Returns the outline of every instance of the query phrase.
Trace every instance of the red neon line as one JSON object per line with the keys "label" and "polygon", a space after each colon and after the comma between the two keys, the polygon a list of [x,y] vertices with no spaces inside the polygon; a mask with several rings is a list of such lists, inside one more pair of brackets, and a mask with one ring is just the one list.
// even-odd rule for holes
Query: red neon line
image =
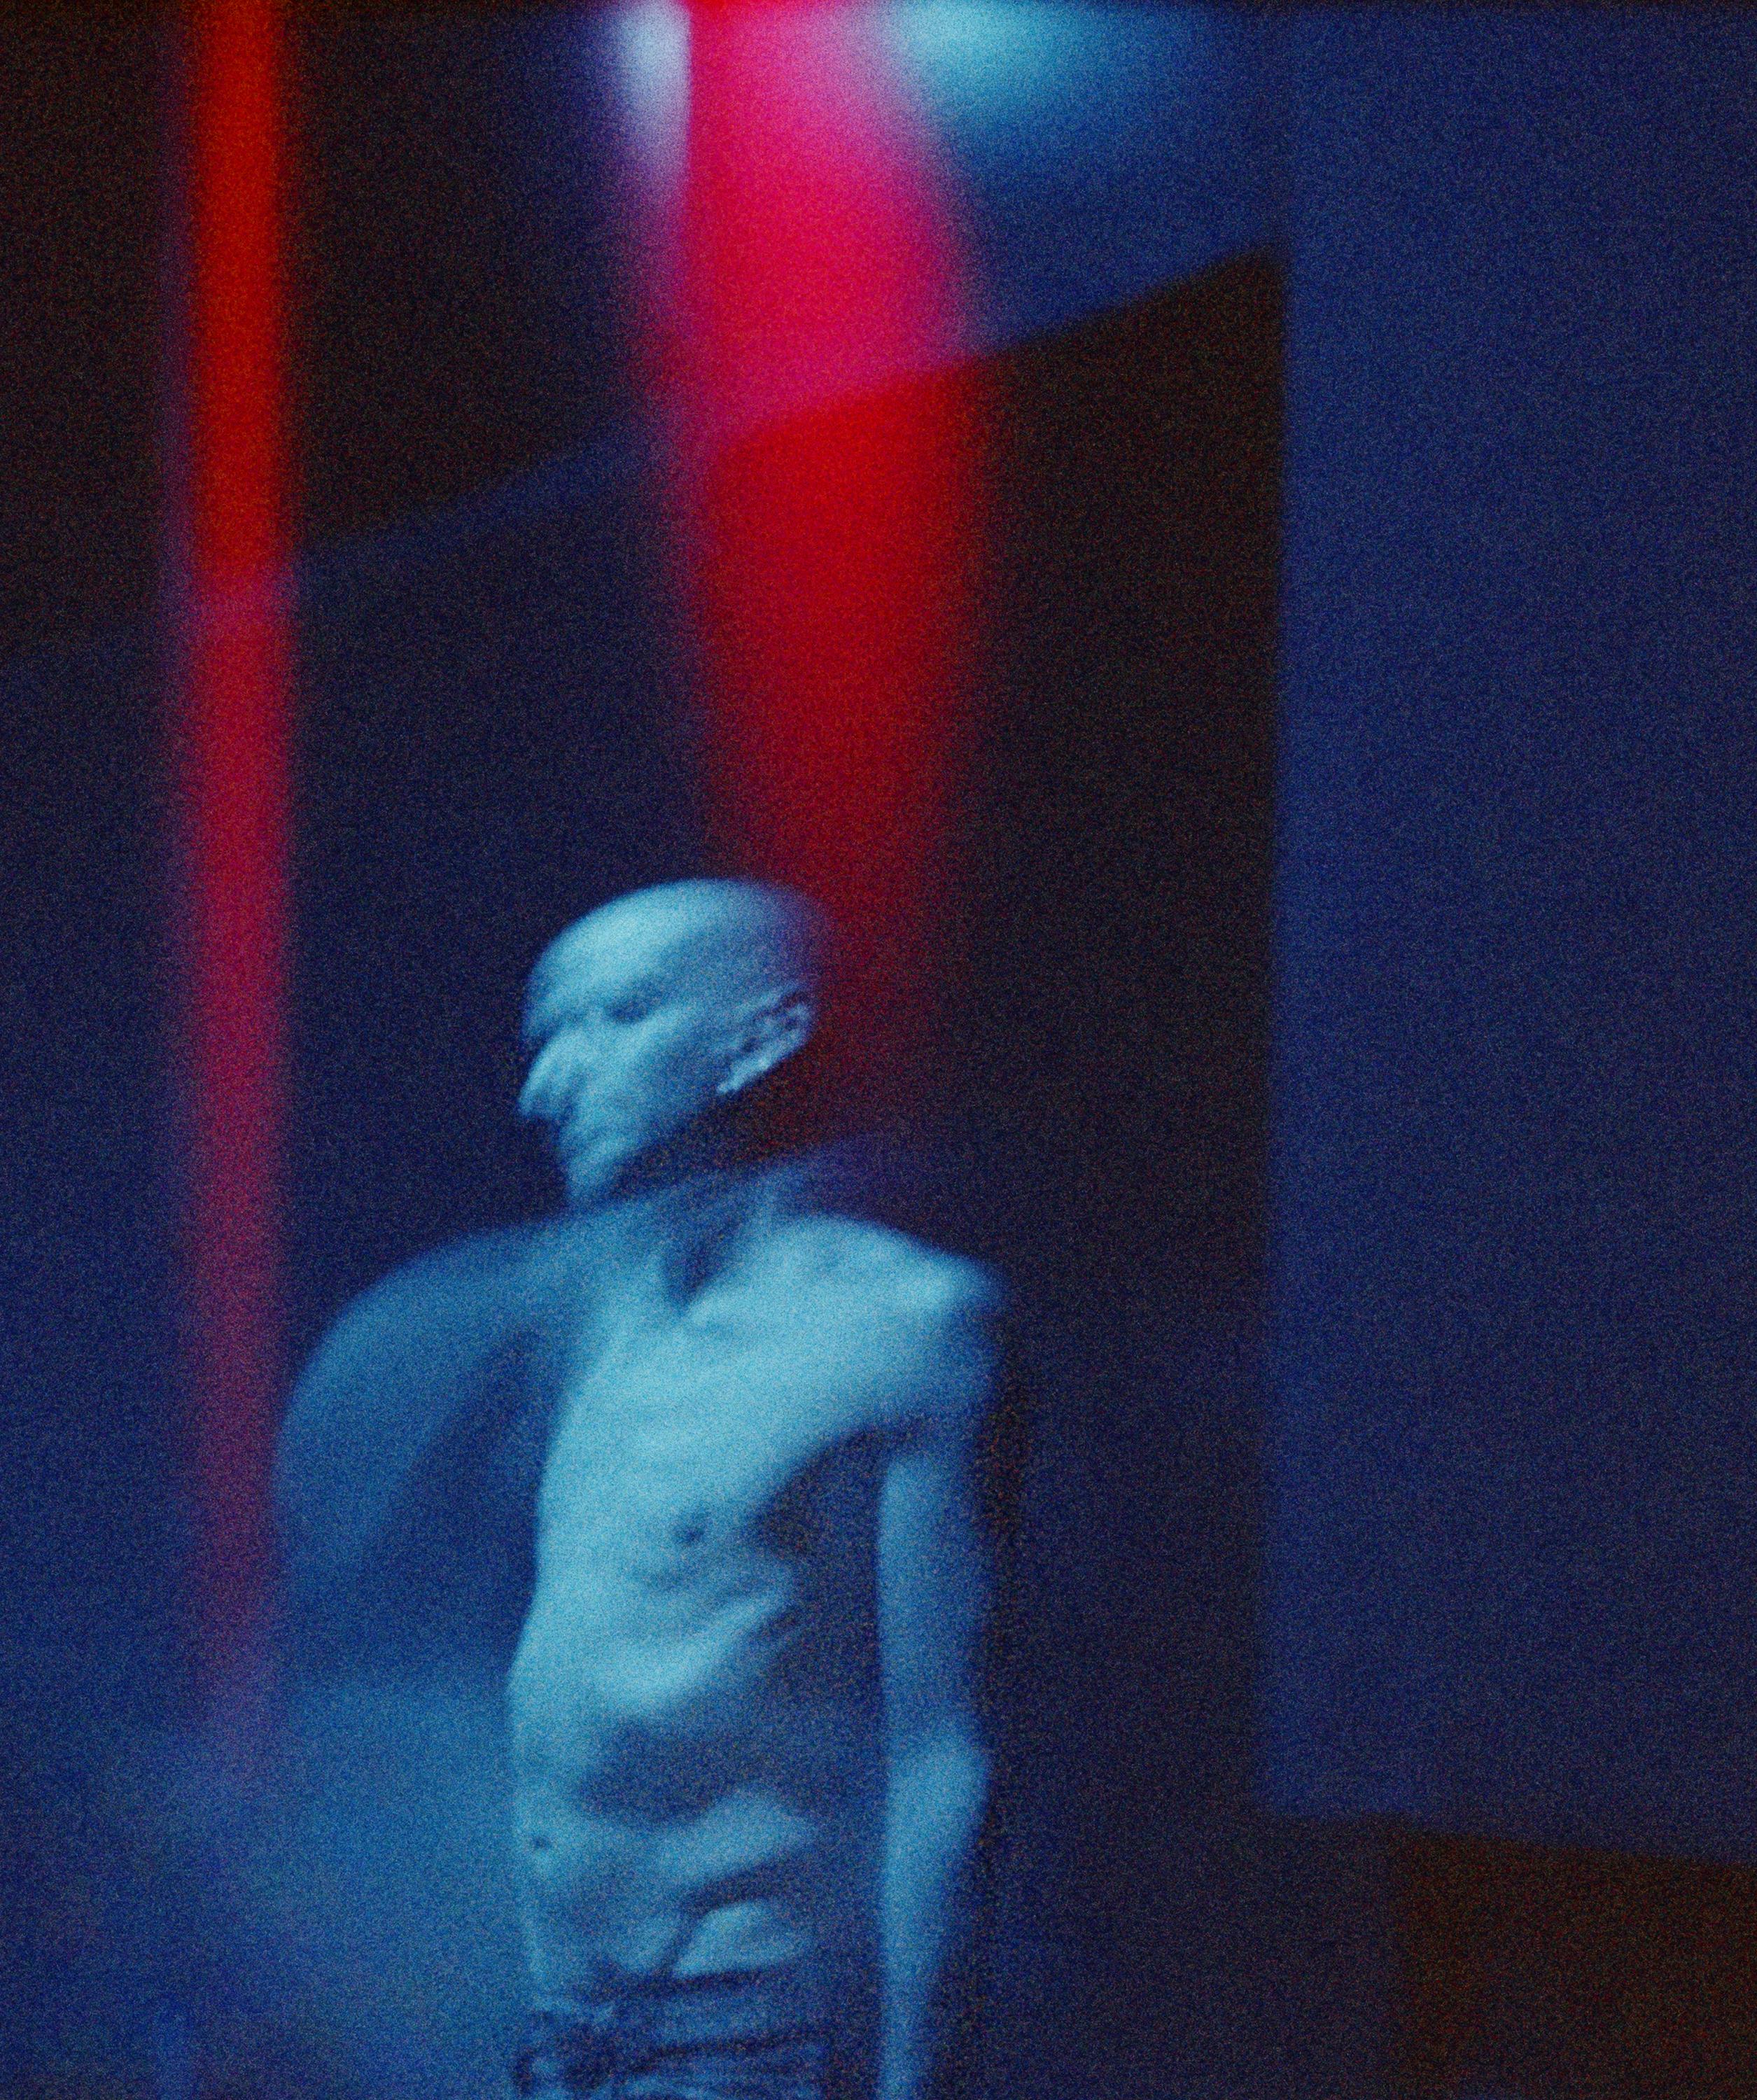
{"label": "red neon line", "polygon": [[282,24],[276,0],[212,0],[188,17],[184,126],[183,449],[174,470],[186,512],[175,534],[183,573],[173,578],[173,713],[179,778],[183,997],[182,1074],[187,1155],[185,1294],[199,1515],[196,1597],[204,1696],[220,1724],[253,1678],[267,1571],[267,1483],[280,1365],[280,1211],[285,1065],[284,973],[287,932],[288,723],[293,658],[287,567],[286,303],[282,237],[285,176]]}

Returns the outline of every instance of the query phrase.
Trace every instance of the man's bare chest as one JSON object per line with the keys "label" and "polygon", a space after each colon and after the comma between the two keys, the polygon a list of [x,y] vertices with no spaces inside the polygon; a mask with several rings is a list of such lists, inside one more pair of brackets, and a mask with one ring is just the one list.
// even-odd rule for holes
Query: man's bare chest
{"label": "man's bare chest", "polygon": [[882,1433],[881,1394],[858,1335],[832,1326],[806,1308],[749,1303],[748,1298],[679,1317],[637,1315],[603,1338],[589,1359],[576,1363],[563,1388],[537,1503],[539,1564],[634,1578],[652,1589],[686,1588],[722,1573],[819,1557],[833,1534],[868,1529],[859,1506],[870,1502],[874,1449]]}

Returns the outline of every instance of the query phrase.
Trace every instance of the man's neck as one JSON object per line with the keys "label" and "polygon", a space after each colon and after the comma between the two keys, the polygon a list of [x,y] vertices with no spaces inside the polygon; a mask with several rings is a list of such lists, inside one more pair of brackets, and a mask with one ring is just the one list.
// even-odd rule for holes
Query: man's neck
{"label": "man's neck", "polygon": [[803,1178],[797,1162],[786,1160],[753,1164],[709,1166],[621,1193],[591,1216],[598,1242],[636,1289],[655,1295],[668,1311],[680,1312],[707,1284],[741,1265],[799,1205]]}

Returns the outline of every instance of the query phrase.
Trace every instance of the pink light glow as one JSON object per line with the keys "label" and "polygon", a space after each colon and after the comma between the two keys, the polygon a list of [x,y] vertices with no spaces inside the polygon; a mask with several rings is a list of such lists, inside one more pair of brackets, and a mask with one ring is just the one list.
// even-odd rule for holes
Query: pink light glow
{"label": "pink light glow", "polygon": [[978,406],[968,375],[921,378],[957,338],[962,271],[951,199],[934,143],[865,10],[701,2],[690,11],[689,112],[679,223],[673,333],[659,357],[679,456],[678,517],[705,680],[713,818],[722,858],[744,870],[798,885],[832,910],[851,955],[845,1079],[863,1092],[914,1065],[931,1031],[936,968],[951,898],[949,827],[967,694],[979,508]]}

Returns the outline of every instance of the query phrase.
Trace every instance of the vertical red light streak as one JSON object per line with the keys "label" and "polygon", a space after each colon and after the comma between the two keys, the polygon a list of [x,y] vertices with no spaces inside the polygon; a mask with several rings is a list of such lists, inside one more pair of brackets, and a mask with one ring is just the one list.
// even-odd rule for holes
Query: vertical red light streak
{"label": "vertical red light streak", "polygon": [[287,917],[288,730],[292,647],[288,585],[283,29],[277,0],[214,0],[192,8],[183,25],[179,251],[172,320],[174,390],[168,598],[171,726],[179,823],[180,1092],[185,1158],[184,1313],[197,1493],[196,1602],[203,1704],[222,1736],[247,1730],[268,1566],[267,1489],[280,1365],[280,1213]]}
{"label": "vertical red light streak", "polygon": [[681,227],[678,335],[670,366],[688,478],[682,529],[705,685],[712,817],[723,858],[748,871],[797,885],[832,911],[850,962],[842,1075],[860,1096],[896,1095],[931,1035],[937,966],[950,895],[951,827],[970,651],[978,479],[973,384],[966,374],[926,378],[956,341],[961,280],[951,215],[933,142],[891,69],[878,29],[847,10],[698,2],[691,11],[690,115]]}

